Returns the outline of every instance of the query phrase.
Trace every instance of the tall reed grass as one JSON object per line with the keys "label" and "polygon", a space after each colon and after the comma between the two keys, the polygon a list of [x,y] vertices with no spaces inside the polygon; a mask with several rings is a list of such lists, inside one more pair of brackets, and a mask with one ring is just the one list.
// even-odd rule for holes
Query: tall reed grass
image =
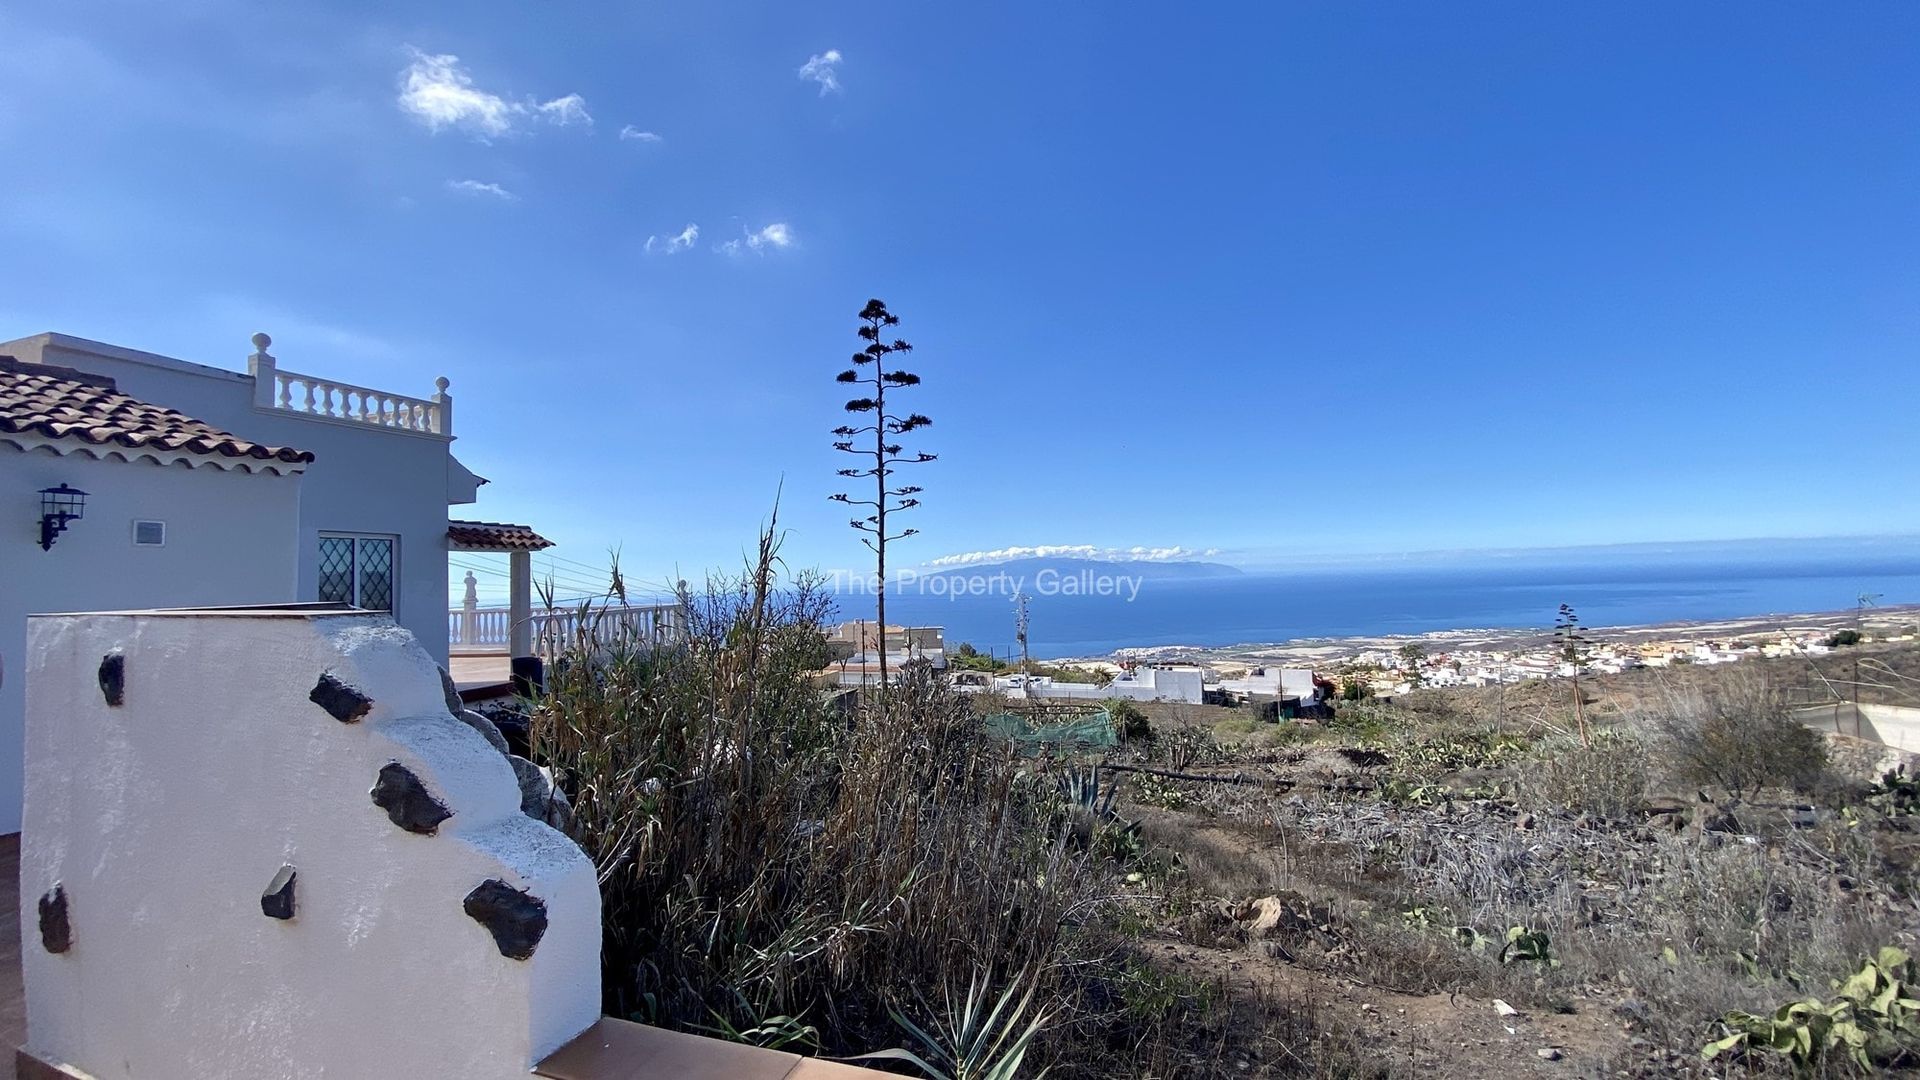
{"label": "tall reed grass", "polygon": [[829,599],[808,575],[784,578],[770,528],[744,571],[680,595],[682,631],[667,639],[624,629],[618,593],[580,611],[578,636],[554,668],[532,721],[534,749],[572,799],[576,836],[598,867],[603,895],[605,1007],[612,1015],[852,1054],[896,1044],[904,1037],[888,1008],[930,1020],[926,1005],[977,976],[1004,988],[1021,972],[1035,972],[1044,995],[1058,982],[1067,913],[1088,896],[1095,876],[1089,856],[1068,843],[1056,795],[1004,747],[987,738],[969,702],[923,668],[906,671],[884,714],[870,707],[838,708],[815,679],[824,662]]}

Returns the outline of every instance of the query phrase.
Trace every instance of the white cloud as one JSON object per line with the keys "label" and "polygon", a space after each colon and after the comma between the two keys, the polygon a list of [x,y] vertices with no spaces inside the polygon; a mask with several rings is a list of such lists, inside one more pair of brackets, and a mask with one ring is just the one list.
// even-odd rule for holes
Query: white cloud
{"label": "white cloud", "polygon": [[624,125],[617,137],[623,141],[638,141],[648,143],[657,143],[663,141],[661,136],[653,132],[639,129],[632,124]]}
{"label": "white cloud", "polygon": [[591,126],[592,120],[582,96],[575,92],[537,105],[529,101],[512,101],[478,87],[454,54],[431,54],[409,45],[410,62],[401,74],[398,106],[436,133],[447,128],[461,129],[482,139],[501,137],[513,132],[527,120],[562,126]]}
{"label": "white cloud", "polygon": [[798,77],[803,80],[810,80],[819,84],[821,96],[839,92],[841,88],[837,75],[837,69],[843,58],[838,49],[830,49],[824,53],[813,55],[798,71]]}
{"label": "white cloud", "polygon": [[449,180],[446,185],[449,190],[464,195],[490,197],[512,202],[517,199],[516,195],[496,183],[486,182],[470,179]]}
{"label": "white cloud", "polygon": [[742,237],[725,241],[715,246],[715,251],[729,255],[738,255],[747,251],[764,255],[768,249],[784,249],[794,246],[797,242],[792,230],[787,224],[776,222],[765,226],[759,230],[743,230]]}
{"label": "white cloud", "polygon": [[746,238],[747,244],[757,252],[767,246],[778,248],[786,248],[792,246],[794,239],[790,227],[784,223],[771,223],[755,233],[750,233]]}
{"label": "white cloud", "polygon": [[403,73],[399,105],[435,132],[447,127],[461,127],[485,136],[501,136],[512,130],[514,109],[506,100],[475,87],[470,76],[458,66],[458,57],[446,54],[431,55],[409,46],[412,61]]}
{"label": "white cloud", "polygon": [[1202,558],[1218,554],[1218,549],[1195,550],[1178,546],[1160,547],[1103,548],[1092,545],[1040,545],[1031,547],[1019,546],[942,556],[928,561],[925,565],[929,567],[947,567],[997,563],[1026,558],[1070,558],[1118,562],[1135,561],[1164,562]]}
{"label": "white cloud", "polygon": [[691,248],[698,238],[700,229],[697,224],[689,223],[678,235],[666,236],[650,235],[645,244],[645,250],[649,253],[674,254]]}
{"label": "white cloud", "polygon": [[558,126],[565,127],[577,124],[587,126],[592,126],[592,118],[587,111],[584,98],[577,93],[571,93],[560,98],[538,105],[535,110],[539,116]]}

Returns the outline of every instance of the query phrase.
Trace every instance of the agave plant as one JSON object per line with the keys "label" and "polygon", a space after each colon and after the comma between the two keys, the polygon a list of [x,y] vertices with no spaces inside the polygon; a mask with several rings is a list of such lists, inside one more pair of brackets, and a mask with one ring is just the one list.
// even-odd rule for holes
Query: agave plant
{"label": "agave plant", "polygon": [[964,999],[956,1004],[949,990],[944,1021],[930,1032],[893,1007],[889,1015],[919,1044],[919,1052],[904,1048],[893,1048],[861,1056],[855,1060],[901,1060],[918,1067],[929,1080],[1014,1080],[1035,1037],[1043,1030],[1051,1014],[1044,1008],[1031,1013],[1037,980],[1021,974],[988,1005],[991,988],[985,973],[976,972]]}
{"label": "agave plant", "polygon": [[1057,775],[1056,781],[1061,794],[1069,806],[1079,808],[1102,820],[1110,819],[1115,816],[1113,809],[1119,787],[1118,776],[1103,787],[1100,766],[1095,764],[1087,767],[1070,766]]}

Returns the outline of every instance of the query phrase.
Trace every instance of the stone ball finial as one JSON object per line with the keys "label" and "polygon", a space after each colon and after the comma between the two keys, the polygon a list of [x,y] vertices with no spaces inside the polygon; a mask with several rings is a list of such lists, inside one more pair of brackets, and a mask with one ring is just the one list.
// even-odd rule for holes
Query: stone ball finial
{"label": "stone ball finial", "polygon": [[256,332],[251,336],[251,341],[257,350],[263,352],[272,344],[272,340],[269,335],[263,332]]}
{"label": "stone ball finial", "polygon": [[450,380],[444,376],[440,376],[435,381],[436,389],[441,392],[445,392],[450,386]]}

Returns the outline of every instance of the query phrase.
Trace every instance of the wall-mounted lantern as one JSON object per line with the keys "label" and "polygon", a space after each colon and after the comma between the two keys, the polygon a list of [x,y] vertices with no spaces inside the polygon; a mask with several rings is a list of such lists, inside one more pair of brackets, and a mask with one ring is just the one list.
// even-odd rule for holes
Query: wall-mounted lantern
{"label": "wall-mounted lantern", "polygon": [[40,490],[41,502],[41,545],[44,550],[50,550],[56,537],[66,530],[70,522],[82,519],[87,493],[63,483],[56,487]]}

